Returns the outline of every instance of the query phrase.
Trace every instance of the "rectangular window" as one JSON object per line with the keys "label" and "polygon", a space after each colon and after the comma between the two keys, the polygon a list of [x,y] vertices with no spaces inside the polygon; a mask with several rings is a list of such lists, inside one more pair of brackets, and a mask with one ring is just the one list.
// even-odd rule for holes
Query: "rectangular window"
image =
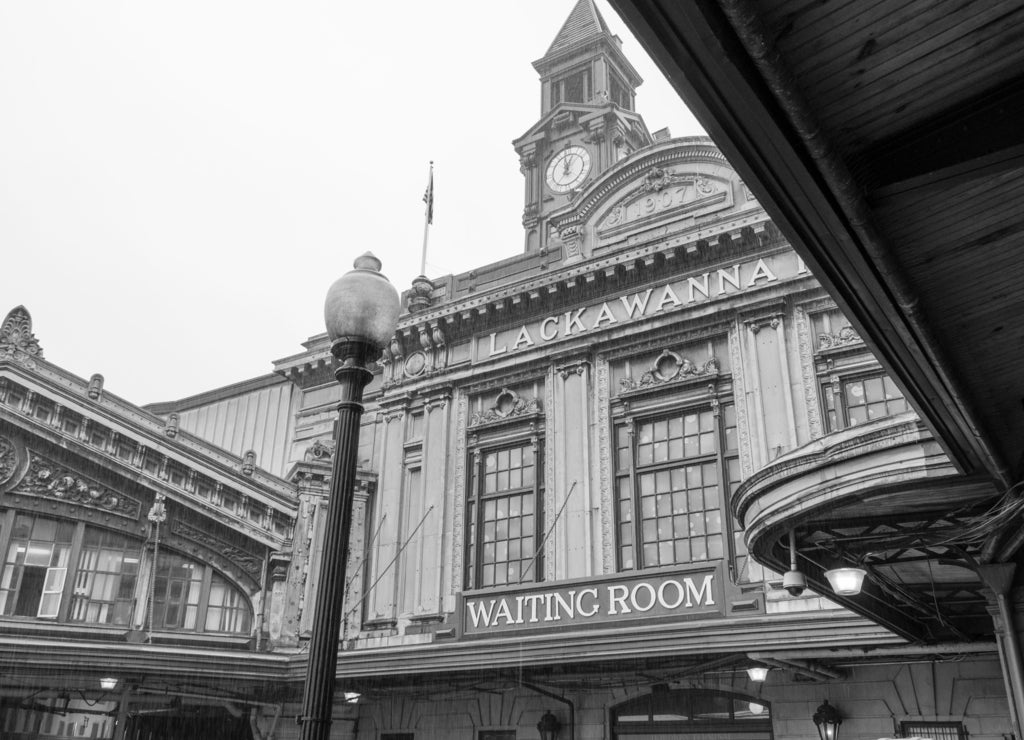
{"label": "rectangular window", "polygon": [[120,533],[88,527],[85,532],[76,575],[69,619],[73,621],[100,624],[129,625],[133,611],[135,590],[138,576],[141,553],[138,541],[129,539]]}
{"label": "rectangular window", "polygon": [[478,733],[478,740],[516,740],[516,730],[480,730]]}
{"label": "rectangular window", "polygon": [[727,496],[739,481],[739,472],[735,409],[731,402],[688,409],[665,416],[620,423],[615,428],[616,462],[616,502],[620,570],[629,570],[716,560],[727,557],[730,529]]}
{"label": "rectangular window", "polygon": [[6,403],[10,406],[17,410],[21,410],[27,396],[26,390],[22,387],[16,384],[11,384],[7,396]]}
{"label": "rectangular window", "polygon": [[149,450],[148,449],[143,456],[142,467],[144,471],[152,475],[156,475],[160,469],[161,457],[160,453]]}
{"label": "rectangular window", "polygon": [[246,633],[250,630],[251,622],[251,613],[246,601],[240,592],[229,584],[220,575],[212,574],[205,623],[205,631],[222,632]]}
{"label": "rectangular window", "polygon": [[630,110],[632,108],[629,90],[625,84],[617,74],[609,71],[609,97],[611,102],[625,109]]}
{"label": "rectangular window", "polygon": [[132,440],[124,438],[119,438],[117,442],[115,455],[120,459],[124,461],[131,462],[135,457],[137,446]]}
{"label": "rectangular window", "polygon": [[967,736],[962,722],[946,722],[906,721],[900,723],[902,737],[910,737],[925,738],[929,740],[966,740]]}
{"label": "rectangular window", "polygon": [[590,99],[592,86],[590,68],[583,68],[570,73],[563,77],[552,82],[551,91],[551,101],[552,107],[562,102],[572,102],[585,103]]}
{"label": "rectangular window", "polygon": [[161,552],[155,580],[153,626],[157,629],[181,629],[196,630],[199,599],[202,587],[203,567],[174,554]]}
{"label": "rectangular window", "polygon": [[32,414],[35,418],[44,423],[49,423],[55,409],[54,404],[44,399],[37,398],[35,402]]}
{"label": "rectangular window", "polygon": [[77,436],[81,427],[81,417],[74,413],[65,411],[62,416],[61,421],[61,428],[64,433],[73,436]]}
{"label": "rectangular window", "polygon": [[822,387],[826,423],[829,433],[908,411],[909,406],[900,390],[888,376],[877,374],[850,378],[834,378]]}
{"label": "rectangular window", "polygon": [[541,565],[537,550],[541,533],[539,503],[542,499],[542,457],[537,450],[539,443],[533,440],[512,445],[478,451],[472,486],[473,496],[468,503],[467,522],[467,553],[466,588],[481,588],[542,580]]}
{"label": "rectangular window", "polygon": [[54,618],[58,616],[75,526],[73,522],[64,522],[18,514],[15,519],[3,572],[0,578],[0,614],[7,616]]}

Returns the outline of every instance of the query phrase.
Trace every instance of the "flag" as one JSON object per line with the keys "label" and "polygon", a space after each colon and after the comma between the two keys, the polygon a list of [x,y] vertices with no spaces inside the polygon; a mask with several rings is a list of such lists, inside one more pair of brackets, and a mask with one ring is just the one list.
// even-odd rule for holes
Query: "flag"
{"label": "flag", "polygon": [[433,164],[431,160],[430,167],[430,171],[427,188],[423,197],[423,200],[426,205],[426,220],[427,224],[432,224],[433,214],[434,193],[433,176]]}

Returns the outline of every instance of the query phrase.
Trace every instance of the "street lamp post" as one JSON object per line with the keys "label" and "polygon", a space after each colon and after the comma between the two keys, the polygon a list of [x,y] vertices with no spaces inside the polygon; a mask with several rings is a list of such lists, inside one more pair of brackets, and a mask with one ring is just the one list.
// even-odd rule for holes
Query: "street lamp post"
{"label": "street lamp post", "polygon": [[325,740],[329,737],[336,679],[337,657],[344,598],[344,587],[356,470],[363,390],[373,376],[365,366],[379,357],[381,349],[394,333],[400,308],[399,294],[380,272],[381,262],[368,252],[355,260],[354,269],[335,282],[329,289],[325,303],[325,321],[333,355],[337,361],[335,375],[341,389],[331,487],[328,503],[325,539],[319,570],[307,672],[300,718],[302,740]]}

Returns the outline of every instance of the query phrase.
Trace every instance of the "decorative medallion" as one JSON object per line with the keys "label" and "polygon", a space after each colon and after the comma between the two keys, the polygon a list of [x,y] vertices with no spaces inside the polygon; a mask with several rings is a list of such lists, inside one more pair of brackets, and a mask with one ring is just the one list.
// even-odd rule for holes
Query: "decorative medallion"
{"label": "decorative medallion", "polygon": [[474,413],[469,426],[491,423],[523,415],[537,414],[541,412],[541,403],[536,399],[527,400],[522,398],[514,391],[504,388],[496,397],[493,406],[481,412]]}
{"label": "decorative medallion", "polygon": [[834,333],[820,333],[818,337],[818,350],[827,350],[859,343],[863,341],[852,326],[844,326]]}
{"label": "decorative medallion", "polygon": [[406,357],[404,367],[404,372],[407,377],[416,377],[424,372],[426,365],[426,357],[423,351],[418,350],[411,353]]}
{"label": "decorative medallion", "polygon": [[6,437],[0,437],[0,488],[13,479],[19,468],[19,457],[18,450],[13,440]]}
{"label": "decorative medallion", "polygon": [[673,381],[716,375],[720,372],[720,363],[716,358],[712,357],[699,366],[690,360],[681,356],[671,350],[664,350],[649,369],[642,373],[638,380],[631,377],[620,379],[621,391],[631,391]]}
{"label": "decorative medallion", "polygon": [[7,360],[12,360],[29,368],[35,368],[35,358],[43,359],[43,353],[38,341],[32,331],[32,324],[30,315],[24,306],[18,306],[9,312],[0,327],[0,361]]}
{"label": "decorative medallion", "polygon": [[319,439],[307,448],[304,454],[304,460],[308,462],[311,461],[327,461],[331,459],[333,454],[333,449],[327,444]]}
{"label": "decorative medallion", "polygon": [[141,509],[141,502],[125,494],[115,492],[50,460],[36,452],[31,452],[28,471],[24,479],[13,489],[14,493],[31,495],[60,500],[122,516],[131,519],[138,519]]}

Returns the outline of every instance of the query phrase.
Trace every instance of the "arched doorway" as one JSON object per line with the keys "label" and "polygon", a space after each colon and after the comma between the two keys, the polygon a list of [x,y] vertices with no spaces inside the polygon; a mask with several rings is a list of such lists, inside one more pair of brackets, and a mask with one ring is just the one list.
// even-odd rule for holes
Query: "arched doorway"
{"label": "arched doorway", "polygon": [[726,692],[698,689],[658,691],[623,702],[611,709],[612,736],[614,740],[675,740],[680,737],[689,740],[773,740],[770,706],[759,698]]}

